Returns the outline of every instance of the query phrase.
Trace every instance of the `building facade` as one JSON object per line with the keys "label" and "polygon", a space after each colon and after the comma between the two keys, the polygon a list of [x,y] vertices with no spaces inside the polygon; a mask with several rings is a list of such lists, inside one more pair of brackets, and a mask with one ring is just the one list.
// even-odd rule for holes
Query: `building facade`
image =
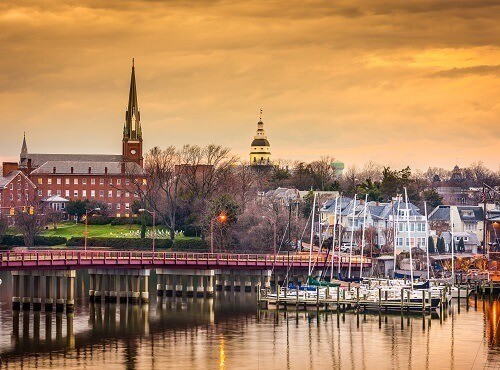
{"label": "building facade", "polygon": [[[23,186],[33,192],[33,202],[41,202],[55,196],[60,197],[64,200],[87,200],[100,203],[104,205],[108,214],[117,217],[123,216],[127,217],[132,214],[131,208],[134,200],[139,198],[140,187],[145,185],[145,180],[143,166],[143,148],[142,129],[138,104],[135,70],[133,63],[131,75],[128,105],[123,126],[122,147],[122,153],[118,155],[84,154],[50,154],[29,153],[26,137],[23,138],[19,164],[4,164],[3,169],[8,171],[0,181],[7,184],[8,192],[11,182],[16,182],[18,178],[22,178]],[[2,197],[2,203],[6,198],[11,199],[11,194],[4,193]],[[13,198],[17,201],[18,194],[14,193]],[[30,197],[23,193],[22,198]],[[15,180],[8,180],[15,175]]]}

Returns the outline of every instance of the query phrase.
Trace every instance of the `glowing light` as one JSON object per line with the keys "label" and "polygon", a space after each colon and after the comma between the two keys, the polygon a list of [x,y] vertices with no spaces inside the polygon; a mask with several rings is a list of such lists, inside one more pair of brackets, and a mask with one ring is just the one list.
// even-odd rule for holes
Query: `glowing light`
{"label": "glowing light", "polygon": [[219,369],[221,370],[225,370],[226,368],[225,359],[226,361],[225,346],[225,342],[223,337],[221,336],[219,340]]}

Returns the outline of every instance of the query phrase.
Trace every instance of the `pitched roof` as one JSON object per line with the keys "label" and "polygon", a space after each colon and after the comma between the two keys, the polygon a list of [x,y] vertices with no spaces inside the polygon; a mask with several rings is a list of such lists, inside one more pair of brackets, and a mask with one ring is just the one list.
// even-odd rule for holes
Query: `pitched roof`
{"label": "pitched roof", "polygon": [[[45,163],[51,161],[60,161],[83,162],[119,162],[123,161],[123,155],[114,155],[92,154],[31,154],[31,153],[27,155],[27,159],[31,159],[31,166],[34,168],[40,167]],[[22,164],[26,164],[25,160]]]}
{"label": "pitched roof", "polygon": [[[106,173],[106,167],[108,175],[118,175],[122,173],[121,166],[123,162],[119,161],[103,161],[99,162],[83,161],[56,161],[48,161],[30,173],[33,174],[52,174],[55,167],[56,171],[55,174],[89,174],[89,168],[91,168],[91,174],[97,174],[102,175]],[[125,170],[127,174],[143,174],[144,172],[143,168],[138,164],[133,162],[125,162]],[[71,168],[73,168],[73,172],[71,172]]]}
{"label": "pitched roof", "polygon": [[52,196],[42,199],[43,202],[69,202],[70,200],[57,195],[53,195],[55,196]]}
{"label": "pitched roof", "polygon": [[0,176],[0,189],[5,189],[8,185],[11,182],[19,175],[20,175],[25,178],[25,180],[29,182],[34,188],[36,188],[35,184],[21,171],[17,170],[15,170],[8,173],[7,176]]}
{"label": "pitched roof", "polygon": [[450,221],[450,206],[438,205],[429,215],[429,221]]}

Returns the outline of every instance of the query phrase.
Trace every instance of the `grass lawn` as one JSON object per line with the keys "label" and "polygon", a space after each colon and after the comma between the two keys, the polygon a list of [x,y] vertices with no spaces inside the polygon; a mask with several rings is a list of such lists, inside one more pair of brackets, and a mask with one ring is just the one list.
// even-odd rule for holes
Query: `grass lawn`
{"label": "grass lawn", "polygon": [[[135,224],[129,225],[109,225],[88,225],[88,237],[107,237],[130,238],[140,237],[140,226]],[[84,224],[76,224],[71,222],[59,223],[57,229],[53,229],[51,225],[49,230],[44,230],[42,235],[47,236],[59,236],[68,238],[75,237],[83,237],[85,228]],[[156,226],[157,238],[161,238],[168,237],[168,231],[163,227]],[[175,239],[192,239],[181,235],[177,235]],[[151,229],[149,226],[146,233],[146,237],[148,237]]]}

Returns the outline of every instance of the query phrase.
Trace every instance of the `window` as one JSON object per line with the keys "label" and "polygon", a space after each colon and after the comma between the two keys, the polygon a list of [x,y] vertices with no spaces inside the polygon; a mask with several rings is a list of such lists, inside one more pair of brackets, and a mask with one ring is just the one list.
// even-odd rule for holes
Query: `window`
{"label": "window", "polygon": [[57,195],[60,196],[61,196],[61,190],[58,189],[57,191]]}
{"label": "window", "polygon": [[47,184],[50,185],[52,184],[52,179],[50,178],[48,179],[47,180]]}
{"label": "window", "polygon": [[74,178],[73,183],[75,185],[79,184],[78,183],[78,178]]}
{"label": "window", "polygon": [[82,197],[86,197],[87,195],[87,191],[86,190],[82,190]]}
{"label": "window", "polygon": [[99,191],[99,196],[102,197],[104,197],[104,191],[102,190]]}
{"label": "window", "polygon": [[68,185],[70,184],[70,182],[69,178],[66,178],[65,180],[65,184]]}
{"label": "window", "polygon": [[95,197],[95,190],[91,190],[91,197]]}
{"label": "window", "polygon": [[10,185],[10,190],[14,190],[14,185],[12,182]]}
{"label": "window", "polygon": [[121,197],[121,190],[117,190],[116,195],[117,197]]}
{"label": "window", "polygon": [[39,197],[43,196],[43,191],[42,190],[38,190],[38,196],[41,196]]}
{"label": "window", "polygon": [[144,178],[143,177],[142,184],[145,185],[147,184],[147,180]]}
{"label": "window", "polygon": [[121,179],[117,179],[117,185],[121,185]]}
{"label": "window", "polygon": [[125,197],[128,197],[126,198],[130,197],[130,194],[127,190],[125,193]]}
{"label": "window", "polygon": [[110,177],[109,182],[110,183],[108,184],[113,185],[113,181]]}
{"label": "window", "polygon": [[75,197],[78,197],[78,190],[74,190],[74,193],[73,193]]}
{"label": "window", "polygon": [[94,177],[93,179],[92,177],[91,181],[91,185],[95,185],[96,182]]}
{"label": "window", "polygon": [[108,193],[108,197],[110,197],[110,199],[113,195],[113,194],[112,190],[109,190]]}
{"label": "window", "polygon": [[118,203],[116,206],[116,209],[119,210],[121,209],[121,204]]}
{"label": "window", "polygon": [[129,185],[130,183],[129,179],[126,179],[125,181],[125,185]]}
{"label": "window", "polygon": [[27,190],[29,187],[27,181],[25,184],[25,189]]}
{"label": "window", "polygon": [[10,201],[13,201],[13,194],[10,194]]}
{"label": "window", "polygon": [[104,185],[104,180],[102,177],[99,181],[100,186],[101,185]]}
{"label": "window", "polygon": [[47,195],[48,197],[52,196],[52,190],[48,189],[50,190],[47,190]]}
{"label": "window", "polygon": [[37,182],[38,182],[39,185],[43,184],[43,179],[42,178],[38,178]]}
{"label": "window", "polygon": [[125,203],[125,209],[128,210],[130,209],[130,204],[129,203]]}
{"label": "window", "polygon": [[25,197],[26,202],[28,199],[28,195],[26,192]]}
{"label": "window", "polygon": [[18,194],[17,197],[18,201],[22,200],[21,199],[21,194]]}
{"label": "window", "polygon": [[69,191],[70,190],[65,190],[65,196],[68,197],[70,196]]}
{"label": "window", "polygon": [[57,178],[56,181],[57,184],[60,185],[61,185],[61,178]]}
{"label": "window", "polygon": [[85,178],[82,179],[82,184],[85,185],[87,184],[87,179]]}

